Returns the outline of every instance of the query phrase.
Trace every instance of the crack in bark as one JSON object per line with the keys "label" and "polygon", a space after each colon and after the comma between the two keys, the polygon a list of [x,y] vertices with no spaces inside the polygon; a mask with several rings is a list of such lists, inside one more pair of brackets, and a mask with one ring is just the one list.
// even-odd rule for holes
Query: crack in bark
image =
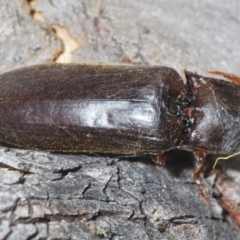
{"label": "crack in bark", "polygon": [[89,181],[87,186],[83,189],[82,193],[83,197],[84,200],[85,198],[84,196],[85,194],[91,187],[91,182]]}

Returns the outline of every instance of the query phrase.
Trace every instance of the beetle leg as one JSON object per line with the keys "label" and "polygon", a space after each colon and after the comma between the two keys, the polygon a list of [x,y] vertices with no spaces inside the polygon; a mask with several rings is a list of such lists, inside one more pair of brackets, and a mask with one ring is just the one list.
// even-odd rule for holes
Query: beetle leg
{"label": "beetle leg", "polygon": [[234,83],[240,86],[240,77],[236,76],[236,75],[223,72],[214,70],[207,70],[207,72],[213,74],[220,75],[224,77]]}
{"label": "beetle leg", "polygon": [[167,153],[161,153],[163,154],[158,154],[155,158],[155,163],[159,165],[164,166],[167,158]]}
{"label": "beetle leg", "polygon": [[211,203],[211,202],[205,195],[203,191],[202,185],[199,179],[200,175],[202,172],[205,166],[206,162],[206,156],[205,152],[201,149],[195,149],[194,152],[194,154],[199,165],[198,166],[193,173],[192,177],[198,189],[199,194],[202,200],[208,205],[212,204]]}

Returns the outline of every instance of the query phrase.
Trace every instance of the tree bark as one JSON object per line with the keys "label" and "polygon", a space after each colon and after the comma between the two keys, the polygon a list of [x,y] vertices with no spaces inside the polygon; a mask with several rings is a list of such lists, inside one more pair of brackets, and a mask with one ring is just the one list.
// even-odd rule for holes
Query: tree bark
{"label": "tree bark", "polygon": [[[137,157],[131,158],[91,154],[60,154],[2,147],[0,151],[0,239],[157,239],[240,239],[236,219],[237,210],[232,210],[227,203],[233,201],[236,208],[240,199],[238,180],[240,161],[230,161],[230,167],[219,163],[219,169],[207,174],[207,178],[202,180],[205,192],[211,199],[212,205],[208,206],[200,199],[197,189],[190,176],[194,170],[192,153],[176,150],[170,152],[165,167],[156,166],[150,157],[142,158]],[[145,1],[73,0],[66,1],[62,0],[27,0],[23,1],[14,0],[0,2],[0,17],[1,21],[0,32],[0,74],[24,66],[49,62],[68,62],[97,61],[138,64],[163,65],[175,68],[181,75],[185,69],[206,75],[205,69],[215,69],[240,75],[240,56],[238,52],[240,35],[239,26],[239,15],[240,5],[238,0],[220,0],[217,5],[211,2],[185,0],[181,1]],[[235,199],[226,197],[226,191],[234,187]]]}

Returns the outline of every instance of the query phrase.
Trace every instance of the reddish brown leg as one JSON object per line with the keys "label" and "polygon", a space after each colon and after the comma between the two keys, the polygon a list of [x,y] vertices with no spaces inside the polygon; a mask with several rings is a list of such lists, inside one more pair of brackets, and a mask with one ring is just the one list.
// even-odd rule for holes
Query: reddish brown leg
{"label": "reddish brown leg", "polygon": [[205,195],[203,191],[202,185],[199,179],[200,175],[202,172],[204,168],[206,161],[206,156],[205,152],[201,149],[195,149],[194,152],[194,154],[199,165],[198,166],[193,173],[193,175],[192,176],[194,181],[197,186],[199,194],[202,200],[208,205],[212,204],[211,203],[211,202]]}
{"label": "reddish brown leg", "polygon": [[207,70],[207,72],[213,74],[220,75],[224,77],[234,83],[240,86],[240,77],[236,76],[236,75],[223,72],[214,70]]}
{"label": "reddish brown leg", "polygon": [[167,153],[163,153],[158,155],[155,157],[155,163],[159,165],[164,166],[167,158]]}

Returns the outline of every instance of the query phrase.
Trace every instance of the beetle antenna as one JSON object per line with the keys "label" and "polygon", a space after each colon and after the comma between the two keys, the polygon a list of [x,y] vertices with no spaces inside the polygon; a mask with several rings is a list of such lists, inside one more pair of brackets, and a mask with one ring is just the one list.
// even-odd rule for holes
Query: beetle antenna
{"label": "beetle antenna", "polygon": [[236,76],[236,75],[223,72],[215,70],[207,70],[208,73],[222,76],[229,80],[230,81],[240,86],[240,77]]}
{"label": "beetle antenna", "polygon": [[226,157],[220,157],[216,159],[214,165],[213,166],[213,170],[215,168],[219,160],[226,160],[230,158],[240,154],[240,151],[231,155],[229,155]]}

